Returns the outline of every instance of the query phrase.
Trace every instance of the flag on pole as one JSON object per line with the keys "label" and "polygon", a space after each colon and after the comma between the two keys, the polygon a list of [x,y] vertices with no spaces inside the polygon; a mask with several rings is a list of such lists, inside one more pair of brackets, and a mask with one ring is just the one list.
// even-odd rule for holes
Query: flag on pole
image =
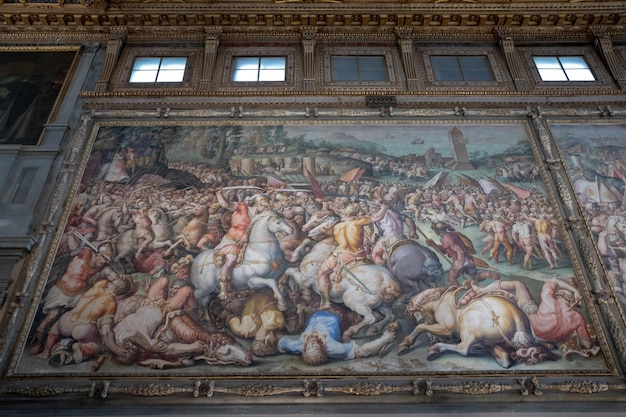
{"label": "flag on pole", "polygon": [[361,167],[357,167],[355,168],[350,170],[344,174],[339,178],[340,181],[347,182],[356,181],[365,173],[365,169]]}
{"label": "flag on pole", "polygon": [[312,190],[314,194],[315,198],[321,199],[324,197],[324,193],[321,187],[313,175],[308,168],[305,167],[305,170],[311,184]]}

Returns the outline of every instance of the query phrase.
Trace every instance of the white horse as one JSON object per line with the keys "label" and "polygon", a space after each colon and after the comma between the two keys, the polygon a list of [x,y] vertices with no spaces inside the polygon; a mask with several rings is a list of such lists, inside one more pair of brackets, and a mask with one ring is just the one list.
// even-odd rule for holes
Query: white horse
{"label": "white horse", "polygon": [[[362,316],[363,320],[347,329],[343,335],[343,340],[348,341],[363,328],[368,327],[366,336],[378,334],[385,325],[395,319],[392,309],[392,302],[401,294],[401,287],[389,270],[381,266],[373,264],[358,264],[347,266],[340,272],[342,278],[337,282],[331,282],[329,293],[331,301],[343,304],[351,310]],[[290,267],[285,271],[285,275],[292,278],[303,291],[312,289],[318,293],[317,280],[317,275],[322,263],[328,258],[336,246],[332,232],[334,226],[340,219],[335,216],[318,215],[313,217],[302,229],[307,231],[312,225],[313,219],[321,223],[310,230],[308,235],[313,239],[323,237],[302,260],[299,267]],[[374,309],[385,316],[379,321],[374,314]]]}
{"label": "white horse", "polygon": [[[247,288],[256,289],[267,287],[272,289],[279,309],[283,312],[286,308],[286,304],[276,282],[284,272],[287,264],[285,256],[275,235],[279,233],[292,233],[292,229],[283,218],[274,212],[268,211],[255,218],[250,228],[247,245],[242,262],[233,269],[230,280],[238,292]],[[204,300],[220,288],[219,282],[220,268],[214,263],[214,250],[210,249],[200,253],[194,260],[191,270],[191,280],[196,289],[195,296],[198,301]]]}

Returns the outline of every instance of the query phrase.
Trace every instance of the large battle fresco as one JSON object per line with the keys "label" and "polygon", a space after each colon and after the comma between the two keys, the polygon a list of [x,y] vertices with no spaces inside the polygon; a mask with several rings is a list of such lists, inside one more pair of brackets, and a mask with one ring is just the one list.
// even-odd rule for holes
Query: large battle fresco
{"label": "large battle fresco", "polygon": [[[291,376],[314,375],[342,376],[468,373],[489,374],[557,372],[563,374],[600,374],[609,368],[594,313],[585,302],[583,282],[576,274],[560,230],[557,206],[546,191],[540,167],[535,163],[530,130],[525,122],[498,123],[274,124],[229,123],[209,125],[102,125],[93,130],[93,145],[83,164],[84,171],[66,210],[66,223],[57,236],[55,250],[37,307],[13,375],[134,375]],[[620,245],[612,244],[605,247],[616,252]],[[605,157],[615,150],[607,145]]]}
{"label": "large battle fresco", "polygon": [[623,311],[626,309],[626,200],[624,196],[626,181],[626,124],[603,124],[557,123],[549,125],[559,148],[568,173],[585,219],[595,242],[609,280]]}

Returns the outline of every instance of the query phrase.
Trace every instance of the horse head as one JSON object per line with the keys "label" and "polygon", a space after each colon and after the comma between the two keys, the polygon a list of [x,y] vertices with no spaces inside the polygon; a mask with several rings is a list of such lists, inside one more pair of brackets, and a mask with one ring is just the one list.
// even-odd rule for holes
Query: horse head
{"label": "horse head", "polygon": [[205,353],[195,357],[196,360],[205,360],[208,364],[229,365],[248,366],[252,364],[253,358],[251,351],[245,349],[233,338],[229,335],[221,333],[213,333],[209,342],[206,346]]}
{"label": "horse head", "polygon": [[267,230],[275,235],[279,233],[283,233],[289,235],[294,232],[293,228],[289,225],[287,221],[275,212],[269,211],[267,215]]}
{"label": "horse head", "polygon": [[423,291],[414,296],[410,301],[405,311],[405,316],[416,324],[422,321],[430,322],[434,322],[434,313],[440,300],[443,295],[450,287],[435,287]]}
{"label": "horse head", "polygon": [[312,214],[309,219],[302,227],[303,232],[309,231],[317,226],[328,217],[334,214],[331,210],[319,210]]}
{"label": "horse head", "polygon": [[194,204],[190,206],[189,211],[190,214],[195,217],[200,217],[204,216],[208,214],[208,212],[207,208],[203,205],[194,203]]}
{"label": "horse head", "polygon": [[319,220],[318,224],[308,230],[308,236],[313,239],[322,238],[328,236],[329,232],[331,232],[333,228],[340,220],[338,216],[334,214],[327,214],[326,216]]}
{"label": "horse head", "polygon": [[155,207],[151,207],[150,209],[149,207],[147,214],[153,224],[158,224],[167,223],[168,219],[167,220],[167,216],[163,210],[159,208]]}

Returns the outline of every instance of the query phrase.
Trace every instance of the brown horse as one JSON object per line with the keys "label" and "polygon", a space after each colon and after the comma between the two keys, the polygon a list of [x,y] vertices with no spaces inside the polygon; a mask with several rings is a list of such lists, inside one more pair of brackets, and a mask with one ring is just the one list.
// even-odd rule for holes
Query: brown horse
{"label": "brown horse", "polygon": [[505,291],[486,292],[477,296],[462,307],[457,306],[456,297],[465,288],[453,287],[438,287],[426,290],[413,297],[407,306],[406,313],[407,318],[417,323],[416,328],[400,344],[398,354],[406,353],[421,333],[426,332],[440,338],[461,339],[457,344],[438,342],[430,347],[427,360],[435,360],[442,352],[449,351],[465,356],[486,350],[493,355],[497,363],[504,368],[509,368],[515,364],[523,361],[530,365],[559,358],[544,346],[536,342],[531,333],[530,320]]}

